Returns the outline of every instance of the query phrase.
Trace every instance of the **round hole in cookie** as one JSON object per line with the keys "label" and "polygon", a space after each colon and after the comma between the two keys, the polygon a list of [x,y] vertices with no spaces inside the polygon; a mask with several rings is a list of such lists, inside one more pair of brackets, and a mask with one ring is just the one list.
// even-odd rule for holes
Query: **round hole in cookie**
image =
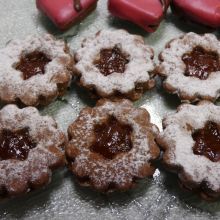
{"label": "round hole in cookie", "polygon": [[99,154],[108,159],[114,159],[117,154],[129,152],[132,148],[133,147],[131,138],[132,132],[132,127],[129,125],[119,122],[115,117],[111,116],[110,115],[108,119],[105,123],[98,125],[97,124],[94,128],[95,136],[96,140],[95,141],[90,148],[91,151]]}
{"label": "round hole in cookie", "polygon": [[51,59],[49,59],[45,53],[39,51],[35,51],[21,56],[20,61],[15,65],[15,69],[21,71],[23,74],[23,79],[26,80],[38,74],[44,74],[45,72],[45,67],[50,61],[51,63]]}
{"label": "round hole in cookie", "polygon": [[214,122],[208,121],[203,128],[195,131],[192,135],[193,139],[195,142],[193,149],[194,154],[198,155],[202,155],[205,156],[211,160],[211,161],[216,162],[220,161],[220,126]]}
{"label": "round hole in cookie", "polygon": [[102,49],[99,54],[97,59],[94,62],[94,64],[104,76],[107,76],[115,72],[118,73],[124,73],[126,68],[126,64],[130,63],[129,62],[129,56],[122,52],[119,45],[116,45],[112,48]]}
{"label": "round hole in cookie", "polygon": [[186,69],[184,74],[185,76],[196,77],[202,80],[206,80],[209,77],[210,73],[215,72],[220,70],[220,68],[219,55],[215,52],[206,50],[200,46],[196,46],[190,53],[185,53],[182,57],[182,59],[186,66]]}
{"label": "round hole in cookie", "polygon": [[14,132],[6,129],[3,129],[0,133],[0,160],[14,159],[21,160],[25,160],[27,157],[30,150],[36,147],[36,143],[33,142],[29,134],[29,130],[28,128],[24,128]]}

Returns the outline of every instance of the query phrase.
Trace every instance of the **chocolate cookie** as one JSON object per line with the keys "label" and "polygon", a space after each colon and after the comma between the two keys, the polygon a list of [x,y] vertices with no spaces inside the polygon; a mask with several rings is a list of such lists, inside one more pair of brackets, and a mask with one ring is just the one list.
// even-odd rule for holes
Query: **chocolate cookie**
{"label": "chocolate cookie", "polygon": [[156,71],[164,78],[163,86],[166,90],[171,93],[178,94],[178,95],[182,101],[193,102],[200,100],[206,100],[215,101],[220,95],[220,52],[220,43],[216,37],[212,34],[199,35],[194,33],[188,33],[183,36],[177,38],[169,42],[166,47],[159,56],[160,64]]}
{"label": "chocolate cookie", "polygon": [[40,116],[38,110],[33,107],[28,107],[21,109],[18,108],[14,105],[6,105],[0,112],[0,196],[16,196],[44,186],[50,182],[51,178],[51,171],[64,165],[65,161],[63,152],[66,142],[65,135],[57,129],[57,125],[53,119],[47,116]]}
{"label": "chocolate cookie", "polygon": [[102,192],[108,192],[116,190],[128,190],[136,185],[136,180],[153,175],[155,168],[152,163],[159,155],[160,151],[155,142],[155,137],[158,132],[157,127],[150,123],[150,118],[149,114],[145,109],[139,108],[135,108],[130,101],[124,99],[120,100],[111,101],[104,99],[100,99],[95,108],[84,108],[75,122],[69,126],[68,130],[69,138],[69,143],[66,148],[66,154],[69,168],[75,175],[81,185],[90,186]]}
{"label": "chocolate cookie", "polygon": [[132,35],[123,30],[104,30],[97,33],[94,37],[86,38],[82,43],[82,48],[79,49],[75,55],[76,67],[79,80],[79,85],[87,89],[98,97],[116,97],[114,96],[126,97],[133,100],[139,99],[145,90],[150,89],[155,85],[154,75],[153,71],[155,67],[153,59],[154,56],[153,49],[144,44],[142,36]]}
{"label": "chocolate cookie", "polygon": [[23,105],[32,106],[45,105],[54,100],[57,96],[61,96],[69,85],[72,77],[73,59],[66,44],[63,41],[55,40],[49,33],[42,36],[29,36],[22,40],[13,40],[9,42],[6,47],[0,50],[0,100],[1,100],[7,103],[22,103]]}
{"label": "chocolate cookie", "polygon": [[163,158],[163,162],[167,169],[178,174],[179,179],[181,184],[184,188],[198,192],[204,199],[215,199],[220,197],[220,129],[220,107],[213,104],[207,101],[202,101],[197,105],[183,104],[178,108],[177,112],[166,117],[163,122],[164,131],[158,136],[157,141],[158,143],[164,151]]}

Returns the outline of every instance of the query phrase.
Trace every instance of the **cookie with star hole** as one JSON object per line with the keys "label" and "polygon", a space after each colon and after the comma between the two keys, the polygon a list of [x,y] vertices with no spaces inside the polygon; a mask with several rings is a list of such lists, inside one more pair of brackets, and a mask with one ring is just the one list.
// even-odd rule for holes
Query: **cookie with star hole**
{"label": "cookie with star hole", "polygon": [[29,36],[22,40],[13,40],[8,43],[5,48],[0,50],[0,100],[6,103],[21,103],[26,106],[31,106],[46,105],[53,101],[57,96],[62,96],[72,80],[72,72],[74,60],[69,51],[69,49],[65,42],[56,39],[48,34],[40,36]]}
{"label": "cookie with star hole", "polygon": [[106,98],[113,97],[125,97],[135,101],[140,98],[145,90],[151,89],[155,86],[154,73],[155,65],[153,60],[154,56],[153,49],[145,44],[143,38],[140,36],[130,34],[123,30],[102,30],[95,35],[87,38],[82,42],[82,46],[75,55],[76,66],[79,85],[85,88],[97,97],[102,97]]}
{"label": "cookie with star hole", "polygon": [[69,142],[66,148],[66,155],[69,168],[77,178],[80,184],[84,186],[89,186],[101,192],[124,191],[136,186],[137,180],[154,175],[155,168],[152,162],[158,158],[160,151],[155,142],[155,137],[158,133],[158,128],[150,122],[150,116],[146,109],[134,107],[131,101],[124,99],[119,99],[112,101],[105,99],[100,99],[94,108],[87,107],[82,110],[78,118],[68,127]]}
{"label": "cookie with star hole", "polygon": [[42,187],[48,184],[51,180],[52,169],[53,170],[63,166],[65,162],[63,150],[66,144],[66,139],[65,134],[58,130],[56,122],[51,117],[45,116],[41,116],[36,108],[32,107],[28,107],[21,109],[12,104],[11,104],[4,107],[0,112],[0,196],[4,197],[13,196],[17,196]]}
{"label": "cookie with star hole", "polygon": [[212,34],[199,35],[195,33],[188,33],[183,36],[177,38],[169,42],[159,56],[160,64],[156,71],[164,78],[163,84],[164,88],[170,93],[177,94],[183,102],[195,102],[201,100],[208,100],[213,102],[219,98],[220,94],[220,43],[216,36]]}
{"label": "cookie with star hole", "polygon": [[163,162],[166,168],[170,171],[177,173],[178,175],[181,186],[186,189],[194,191],[200,194],[205,200],[213,200],[220,197],[220,121],[220,106],[216,106],[212,102],[206,101],[200,101],[197,105],[185,104],[179,106],[177,112],[166,117],[163,121],[163,125],[164,129],[158,137],[156,142],[160,145],[164,152],[163,157]]}

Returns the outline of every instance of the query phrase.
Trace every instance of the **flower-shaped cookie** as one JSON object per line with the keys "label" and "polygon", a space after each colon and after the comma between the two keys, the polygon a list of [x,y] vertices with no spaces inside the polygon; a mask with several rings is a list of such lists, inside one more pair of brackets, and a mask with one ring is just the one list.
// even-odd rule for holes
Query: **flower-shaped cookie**
{"label": "flower-shaped cookie", "polygon": [[66,152],[69,168],[77,177],[81,185],[90,186],[100,191],[107,192],[117,190],[127,190],[135,186],[137,179],[153,175],[155,169],[151,162],[159,156],[160,151],[155,142],[155,136],[158,131],[156,126],[150,123],[150,118],[149,114],[145,109],[139,108],[135,108],[129,100],[119,100],[109,101],[105,99],[100,99],[95,108],[84,108],[75,122],[69,126],[68,132],[70,140],[66,148]]}
{"label": "flower-shaped cookie", "polygon": [[163,84],[165,89],[169,92],[178,94],[182,101],[194,102],[200,100],[206,100],[215,101],[220,95],[220,43],[217,39],[214,34],[206,34],[201,36],[194,33],[188,33],[181,37],[177,38],[173,40],[168,43],[165,49],[160,55],[160,65],[157,69],[160,75],[164,77],[165,79]]}
{"label": "flower-shaped cookie", "polygon": [[133,100],[140,98],[144,91],[153,87],[154,87],[155,83],[153,71],[155,67],[153,59],[154,56],[153,49],[144,44],[142,36],[132,35],[123,30],[104,30],[99,32],[93,37],[86,38],[82,43],[82,48],[77,51],[75,57],[77,73],[79,76],[79,84],[87,89],[99,97],[105,97],[120,96],[129,98]]}
{"label": "flower-shaped cookie", "polygon": [[157,139],[157,141],[164,151],[163,160],[164,163],[169,170],[177,173],[182,185],[188,189],[198,191],[203,197],[207,199],[211,198],[212,199],[220,196],[220,107],[215,105],[208,101],[203,101],[196,105],[184,104],[179,107],[177,113],[172,114],[165,118],[163,122],[164,130]]}
{"label": "flower-shaped cookie", "polygon": [[63,41],[55,40],[49,33],[42,36],[29,36],[22,40],[11,40],[6,47],[0,50],[0,100],[1,100],[7,103],[20,103],[30,106],[45,105],[49,103],[58,96],[62,95],[70,83],[72,77],[71,72],[73,68],[73,59],[66,44]]}
{"label": "flower-shaped cookie", "polygon": [[51,179],[51,170],[63,166],[65,161],[62,148],[64,148],[66,143],[66,139],[64,134],[58,130],[55,122],[51,117],[45,116],[40,116],[37,109],[33,107],[28,107],[21,109],[18,108],[14,105],[6,105],[0,112],[0,195],[5,196],[13,196],[25,193],[29,191],[43,186],[49,183]]}

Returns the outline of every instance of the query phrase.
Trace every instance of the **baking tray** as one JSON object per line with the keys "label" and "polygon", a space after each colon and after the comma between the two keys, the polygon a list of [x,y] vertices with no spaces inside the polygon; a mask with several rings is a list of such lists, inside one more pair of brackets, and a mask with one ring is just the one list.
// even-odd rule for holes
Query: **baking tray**
{"label": "baking tray", "polygon": [[[124,193],[116,193],[105,195],[93,191],[89,189],[78,186],[74,178],[65,168],[56,172],[53,176],[51,184],[45,188],[28,194],[18,198],[0,201],[0,219],[70,219],[79,220],[94,219],[98,220],[109,219],[125,219],[138,220],[147,219],[174,220],[185,219],[189,220],[198,219],[220,219],[220,202],[210,203],[203,201],[194,194],[181,191],[178,186],[176,176],[165,172],[159,164],[152,180],[146,179],[140,182],[139,186],[135,189]],[[111,17],[108,12],[106,5],[106,0],[99,0],[97,10],[79,24],[75,26],[66,32],[59,32],[48,19],[39,13],[36,8],[34,0],[0,0],[0,47],[4,47],[7,42],[11,39],[25,37],[26,35],[39,33],[50,32],[58,38],[64,38],[70,45],[73,50],[79,48],[81,40],[85,37],[92,35],[98,31],[105,28],[117,29],[122,28],[127,30],[131,33],[142,35],[148,44],[154,48],[156,57],[170,39],[177,37],[183,33],[191,31],[198,33],[212,32],[213,31],[194,24],[190,24],[175,18],[171,13],[168,13],[166,20],[162,22],[156,33],[148,34],[134,25]],[[66,132],[67,127],[78,115],[80,110],[85,106],[93,106],[95,102],[90,99],[78,88],[73,83],[71,88],[63,98],[57,100],[48,106],[40,109],[43,114],[53,116],[57,121],[61,129]],[[180,103],[176,96],[166,94],[161,87],[160,79],[157,79],[157,87],[152,91],[148,92],[134,105],[145,107],[151,114],[152,122],[156,124],[161,130],[161,119],[168,113],[173,112]],[[215,32],[216,36],[220,33]]]}

